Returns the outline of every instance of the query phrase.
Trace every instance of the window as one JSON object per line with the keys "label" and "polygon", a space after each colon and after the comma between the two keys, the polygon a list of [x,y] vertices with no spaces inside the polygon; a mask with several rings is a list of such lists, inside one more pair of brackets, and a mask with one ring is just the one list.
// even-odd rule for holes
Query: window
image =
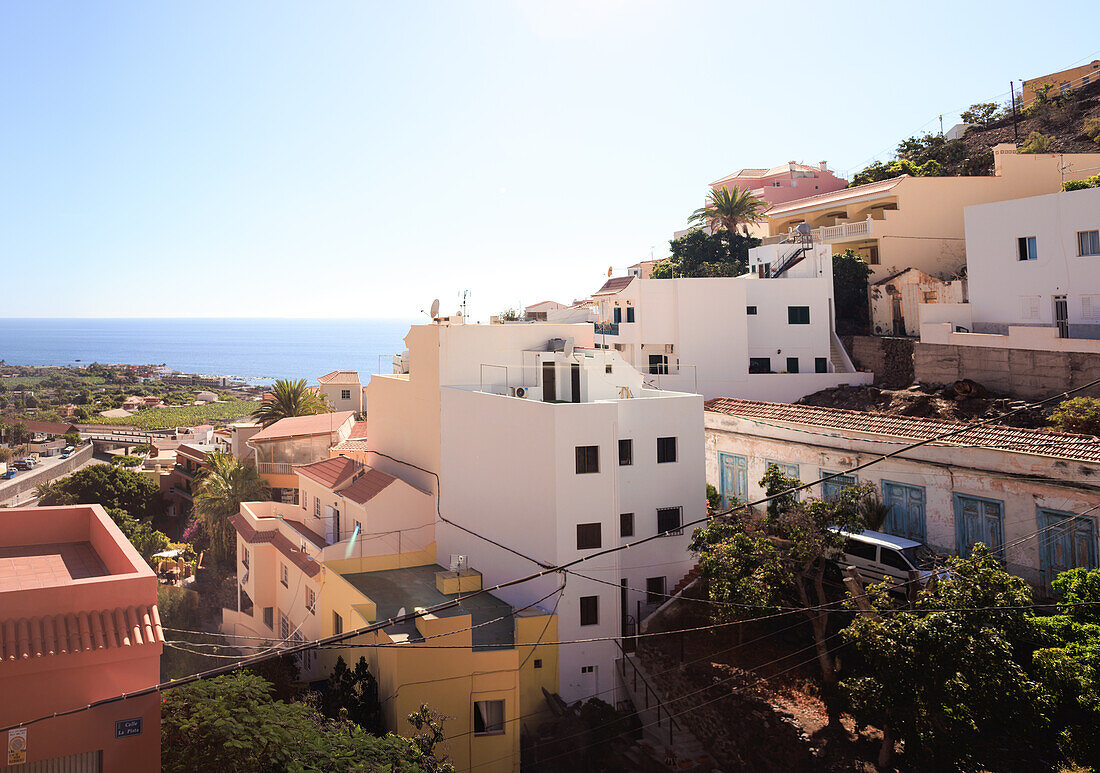
{"label": "window", "polygon": [[600,523],[586,523],[577,525],[577,550],[596,549],[601,548],[602,537]]}
{"label": "window", "polygon": [[938,292],[934,290],[930,291],[923,291],[923,302],[928,303],[938,303]]}
{"label": "window", "polygon": [[290,628],[288,619],[284,614],[280,614],[280,635],[283,640],[286,640],[290,638]]}
{"label": "window", "polygon": [[333,635],[343,634],[343,624],[342,617],[338,613],[334,611],[333,614]]}
{"label": "window", "polygon": [[[849,487],[856,485],[858,483],[856,476],[846,475],[840,475],[822,483],[822,498],[828,501],[836,501],[844,490]],[[820,477],[824,477],[835,474],[825,470],[820,470]]]}
{"label": "window", "polygon": [[1078,256],[1095,256],[1100,255],[1100,230],[1092,230],[1090,231],[1082,231],[1077,233],[1078,245]]}
{"label": "window", "polygon": [[659,604],[664,603],[666,596],[666,577],[661,577],[647,578],[646,583],[646,604]]}
{"label": "window", "polygon": [[1100,320],[1100,295],[1094,294],[1081,296],[1082,314],[1082,318],[1086,320]]}
{"label": "window", "polygon": [[537,658],[533,660],[533,668],[536,669],[541,669],[542,667],[542,659],[537,659]]}
{"label": "window", "polygon": [[786,360],[786,369],[788,373],[799,373],[799,361],[797,357],[787,357]]}
{"label": "window", "polygon": [[651,354],[648,356],[649,370],[649,374],[658,374],[667,375],[669,371],[668,368],[668,359],[667,355],[661,354]]}
{"label": "window", "polygon": [[632,439],[621,439],[618,441],[619,461],[619,466],[628,466],[632,465]]}
{"label": "window", "polygon": [[671,463],[677,461],[677,437],[659,437],[657,440],[657,463]]}
{"label": "window", "polygon": [[620,533],[621,537],[634,537],[634,513],[622,513],[620,516]]}
{"label": "window", "polygon": [[671,507],[657,509],[657,529],[659,534],[670,536],[682,534],[681,519],[682,507]]}
{"label": "window", "polygon": [[613,323],[618,324],[622,322],[622,307],[615,307],[613,310]]}
{"label": "window", "polygon": [[281,584],[285,587],[289,587],[289,575],[288,568],[285,564],[281,564]]}
{"label": "window", "polygon": [[580,618],[580,626],[598,625],[598,596],[585,596],[579,598]]}
{"label": "window", "polygon": [[474,735],[500,734],[504,732],[504,700],[491,700],[489,701],[474,701]]}
{"label": "window", "polygon": [[789,324],[810,324],[810,308],[807,306],[788,306],[788,320]]}
{"label": "window", "polygon": [[613,370],[613,365],[609,363],[605,365],[605,373],[608,374],[612,374]]}
{"label": "window", "polygon": [[[765,459],[765,468],[776,467],[786,477],[795,480],[800,480],[799,475],[799,466],[796,464],[780,462],[772,460]],[[795,492],[791,495],[797,502],[799,499],[799,492]]]}
{"label": "window", "polygon": [[631,323],[635,322],[635,308],[632,306],[626,306],[626,322]]}
{"label": "window", "polygon": [[1037,244],[1036,237],[1031,237],[1020,237],[1017,239],[1018,249],[1018,261],[1037,260]]}
{"label": "window", "polygon": [[263,619],[264,623],[269,629],[274,630],[274,626],[273,607],[265,607],[263,610]]}
{"label": "window", "polygon": [[341,390],[341,400],[351,400],[351,390]]}
{"label": "window", "polygon": [[749,357],[749,374],[761,374],[771,372],[770,358],[766,357]]}
{"label": "window", "polygon": [[321,518],[321,505],[319,497],[314,497],[314,517]]}
{"label": "window", "polygon": [[857,558],[869,561],[876,561],[877,546],[860,541],[851,539],[846,541],[844,550],[846,554]]}
{"label": "window", "polygon": [[746,306],[746,315],[757,315],[758,311],[757,310],[757,306],[753,305],[748,305],[750,306]]}
{"label": "window", "polygon": [[250,567],[250,559],[249,550],[246,548],[242,548],[242,556],[241,561],[243,566],[247,569]]}
{"label": "window", "polygon": [[823,357],[815,357],[815,373],[828,373],[828,367],[827,358]]}
{"label": "window", "polygon": [[576,474],[599,473],[599,446],[579,446],[575,448],[576,454]]}
{"label": "window", "polygon": [[885,565],[904,572],[907,572],[913,569],[897,551],[889,548],[882,547],[880,550],[880,562]]}
{"label": "window", "polygon": [[312,614],[316,614],[316,594],[312,589],[308,588],[306,590],[306,609]]}
{"label": "window", "polygon": [[595,672],[595,666],[591,665],[582,666],[580,670],[580,674],[591,674]]}

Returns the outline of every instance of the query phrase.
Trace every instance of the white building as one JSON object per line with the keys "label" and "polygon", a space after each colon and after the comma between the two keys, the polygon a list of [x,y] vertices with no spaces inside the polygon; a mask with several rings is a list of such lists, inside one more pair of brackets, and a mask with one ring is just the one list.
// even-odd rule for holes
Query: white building
{"label": "white building", "polygon": [[[1048,595],[1050,582],[1059,572],[1076,567],[1099,567],[1097,513],[1087,514],[1100,505],[1100,489],[1091,481],[1100,473],[1100,439],[999,426],[974,428],[949,439],[909,450],[848,476],[833,479],[800,496],[831,497],[848,485],[871,483],[892,507],[882,531],[923,542],[943,554],[964,554],[979,540],[1000,556],[1008,568]],[[769,465],[779,465],[786,476],[807,482],[857,466],[914,442],[966,426],[960,422],[877,415],[859,411],[719,398],[705,404],[707,479],[727,500],[752,501],[766,495],[759,483]]]}
{"label": "white building", "polygon": [[1046,350],[1100,352],[1100,299],[1100,189],[1093,188],[966,207],[965,214],[969,304],[946,305],[940,309],[921,306],[921,335],[924,342]]}
{"label": "white building", "polygon": [[[552,596],[542,605],[557,608],[560,639],[621,636],[649,606],[675,587],[694,563],[687,549],[691,532],[679,525],[705,515],[702,404],[701,396],[646,388],[641,375],[616,352],[594,348],[592,324],[564,325],[534,323],[521,325],[417,324],[408,333],[409,373],[373,377],[369,385],[371,447],[428,472],[372,454],[368,463],[424,490],[439,491],[442,517],[550,566],[602,549],[662,532],[668,536],[582,564],[576,571],[601,583],[572,573],[559,600]],[[436,526],[440,563],[461,555],[482,572],[486,587],[536,571],[539,565],[444,522]],[[620,651],[612,640],[561,648],[559,694],[569,702],[615,687],[614,662]],[[558,589],[562,577],[554,575],[500,591],[502,599],[520,608]]]}
{"label": "white building", "polygon": [[790,401],[836,385],[870,383],[874,375],[856,372],[835,332],[832,296],[832,253],[827,245],[804,246],[797,241],[761,246],[749,251],[750,273],[739,277],[667,279],[652,279],[643,265],[626,276],[609,278],[593,297],[597,303],[596,346],[620,352],[626,361],[645,374],[647,386],[701,393],[705,398],[729,396]]}
{"label": "white building", "polygon": [[358,414],[362,414],[364,410],[364,388],[361,384],[358,372],[347,370],[336,370],[318,378],[318,389],[334,411],[353,411]]}

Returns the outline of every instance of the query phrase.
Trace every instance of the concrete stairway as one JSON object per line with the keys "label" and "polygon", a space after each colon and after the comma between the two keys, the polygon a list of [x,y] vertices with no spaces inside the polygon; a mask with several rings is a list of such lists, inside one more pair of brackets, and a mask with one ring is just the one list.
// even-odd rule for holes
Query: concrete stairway
{"label": "concrete stairway", "polygon": [[830,359],[835,373],[849,373],[854,371],[848,364],[848,359],[840,342],[837,336],[832,334],[830,344]]}
{"label": "concrete stairway", "polygon": [[[683,716],[674,717],[670,735],[669,708],[663,705],[667,698],[656,692],[656,685],[635,655],[624,653],[622,659],[617,662],[617,672],[620,683],[631,702],[643,727],[642,736],[625,754],[635,770],[656,773],[667,771],[692,771],[698,773],[711,773],[717,771],[715,763],[703,745],[688,729]],[[672,703],[671,714],[686,710],[683,703]]]}

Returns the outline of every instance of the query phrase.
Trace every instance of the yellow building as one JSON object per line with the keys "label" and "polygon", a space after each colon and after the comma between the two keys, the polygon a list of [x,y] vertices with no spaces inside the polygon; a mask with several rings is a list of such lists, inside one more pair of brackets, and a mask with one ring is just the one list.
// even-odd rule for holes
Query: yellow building
{"label": "yellow building", "polygon": [[[302,495],[297,503],[260,502],[243,504],[240,513],[231,519],[237,532],[238,608],[223,610],[223,633],[243,644],[255,643],[256,638],[295,643],[319,639],[437,606],[482,589],[480,572],[463,566],[453,570],[436,564],[434,497],[352,458],[338,456],[294,468],[295,488]],[[348,640],[365,646],[308,651],[300,659],[302,680],[326,679],[339,656],[351,665],[364,656],[377,680],[386,728],[403,734],[415,732],[404,719],[424,704],[443,716],[447,739],[442,749],[461,771],[474,766],[489,773],[519,770],[521,728],[536,726],[547,709],[543,688],[552,693],[559,690],[557,645],[558,633],[557,616],[540,606],[518,609],[487,592],[453,607]]]}
{"label": "yellow building", "polygon": [[1100,81],[1100,60],[1095,60],[1087,64],[1027,80],[1022,83],[1021,105],[1025,107],[1035,98],[1038,90],[1045,85],[1053,86],[1052,92],[1064,93]]}
{"label": "yellow building", "polygon": [[815,240],[830,243],[836,253],[851,248],[873,267],[872,282],[913,267],[936,277],[949,278],[965,265],[964,207],[1057,192],[1065,181],[1086,178],[1100,168],[1100,154],[1019,154],[1011,143],[994,147],[994,174],[990,176],[917,177],[907,175],[778,204],[766,210],[768,234],[763,243],[776,243],[790,237],[794,229],[804,222],[810,226]]}

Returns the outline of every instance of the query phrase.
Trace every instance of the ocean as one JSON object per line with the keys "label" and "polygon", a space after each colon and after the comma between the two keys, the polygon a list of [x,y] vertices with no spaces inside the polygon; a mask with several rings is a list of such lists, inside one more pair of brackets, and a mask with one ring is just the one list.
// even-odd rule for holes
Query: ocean
{"label": "ocean", "polygon": [[0,359],[11,365],[85,365],[91,362],[162,365],[186,373],[227,376],[261,384],[275,378],[308,379],[312,384],[320,376],[337,369],[357,370],[365,384],[370,373],[392,372],[392,355],[405,349],[403,340],[412,322],[405,320],[353,319],[46,319],[8,319],[0,319]]}

